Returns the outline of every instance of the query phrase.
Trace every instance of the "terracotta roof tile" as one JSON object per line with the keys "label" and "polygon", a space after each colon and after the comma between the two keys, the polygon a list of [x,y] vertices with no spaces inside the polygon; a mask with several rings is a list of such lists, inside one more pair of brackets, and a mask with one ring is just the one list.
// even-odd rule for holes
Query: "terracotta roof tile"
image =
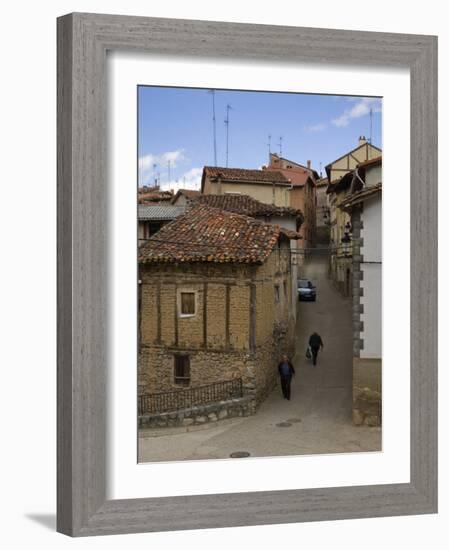
{"label": "terracotta roof tile", "polygon": [[219,208],[227,211],[255,217],[260,216],[264,216],[268,217],[273,216],[290,216],[299,217],[303,219],[303,215],[301,211],[290,207],[280,207],[264,203],[247,195],[230,194],[218,195],[210,194],[212,195],[198,195],[195,200],[215,208]]}
{"label": "terracotta roof tile", "polygon": [[138,204],[144,204],[154,202],[158,202],[169,201],[173,198],[173,194],[171,191],[153,190],[148,190],[144,188],[143,189],[139,189],[138,194]]}
{"label": "terracotta roof tile", "polygon": [[347,210],[369,198],[377,194],[382,193],[382,182],[372,186],[367,186],[360,190],[347,196],[342,202],[339,206],[342,210]]}
{"label": "terracotta roof tile", "polygon": [[288,168],[279,168],[271,166],[264,167],[264,171],[270,172],[277,171],[281,173],[294,187],[301,187],[305,185],[309,178],[313,184],[314,180],[310,170],[297,167],[286,169]]}
{"label": "terracotta roof tile", "polygon": [[278,225],[270,225],[250,217],[228,212],[201,204],[195,204],[187,212],[165,226],[139,248],[139,263],[181,263],[200,262],[223,263],[263,263],[270,254],[281,233],[285,234]]}
{"label": "terracotta roof tile", "polygon": [[279,170],[267,171],[269,170],[255,170],[235,168],[228,168],[204,166],[204,173],[211,178],[216,178],[220,176],[224,181],[231,182],[254,182],[258,183],[271,184],[275,183],[289,185],[290,183],[289,179],[282,174]]}

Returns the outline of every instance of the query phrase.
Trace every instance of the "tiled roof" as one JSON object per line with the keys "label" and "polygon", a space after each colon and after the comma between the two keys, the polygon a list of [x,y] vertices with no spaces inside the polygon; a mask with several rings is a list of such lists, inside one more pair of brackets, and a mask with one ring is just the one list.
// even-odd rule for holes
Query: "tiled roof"
{"label": "tiled roof", "polygon": [[282,231],[279,226],[264,223],[253,218],[217,209],[201,204],[196,204],[184,214],[166,225],[139,248],[139,263],[181,263],[200,262],[223,263],[262,263],[268,258]]}
{"label": "tiled roof", "polygon": [[138,203],[141,204],[169,201],[172,199],[173,195],[172,191],[163,191],[159,190],[153,191],[139,190],[138,195]]}
{"label": "tiled roof", "polygon": [[341,209],[346,210],[351,208],[356,205],[361,203],[368,198],[382,192],[382,182],[372,186],[366,186],[361,190],[351,194],[346,197],[339,206]]}
{"label": "tiled roof", "polygon": [[309,178],[312,182],[314,181],[310,170],[306,169],[307,168],[293,167],[288,169],[286,168],[280,168],[268,166],[264,168],[264,172],[265,171],[273,173],[275,171],[279,172],[295,187],[300,187],[304,186]]}
{"label": "tiled roof", "polygon": [[279,170],[270,171],[266,170],[254,170],[235,168],[212,167],[206,166],[204,169],[204,173],[211,178],[221,177],[223,181],[230,182],[241,182],[256,183],[271,184],[275,183],[289,185],[290,183],[289,179],[284,176]]}
{"label": "tiled roof", "polygon": [[364,168],[368,166],[382,164],[382,155],[380,155],[376,157],[365,161],[358,164],[358,168]]}
{"label": "tiled roof", "polygon": [[140,221],[161,220],[172,220],[184,213],[186,208],[185,206],[181,206],[162,204],[138,204],[138,218]]}
{"label": "tiled roof", "polygon": [[291,216],[304,218],[301,211],[290,207],[280,207],[273,205],[263,203],[247,195],[230,194],[218,195],[210,194],[212,195],[199,195],[196,200],[209,206],[222,209],[227,211],[255,217],[260,216]]}

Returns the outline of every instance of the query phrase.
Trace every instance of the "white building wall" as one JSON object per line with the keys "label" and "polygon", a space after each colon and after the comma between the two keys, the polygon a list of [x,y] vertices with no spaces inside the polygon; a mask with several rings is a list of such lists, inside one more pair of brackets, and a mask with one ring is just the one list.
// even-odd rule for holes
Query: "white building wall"
{"label": "white building wall", "polygon": [[377,165],[369,167],[366,171],[365,180],[365,184],[368,188],[369,187],[376,185],[382,181],[382,165]]}
{"label": "white building wall", "polygon": [[363,206],[362,217],[363,227],[361,234],[363,241],[361,252],[363,259],[361,266],[363,277],[361,284],[363,295],[360,300],[364,310],[360,317],[364,327],[361,334],[364,344],[360,354],[361,358],[381,358],[382,350],[382,244],[382,226],[381,195],[377,194],[375,198],[366,200]]}

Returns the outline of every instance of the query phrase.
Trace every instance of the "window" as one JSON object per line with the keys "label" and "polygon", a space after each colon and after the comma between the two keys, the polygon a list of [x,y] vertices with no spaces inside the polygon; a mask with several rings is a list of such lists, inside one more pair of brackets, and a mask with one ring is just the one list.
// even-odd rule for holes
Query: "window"
{"label": "window", "polygon": [[278,303],[280,302],[280,290],[279,285],[275,285],[274,287],[275,293],[275,302]]}
{"label": "window", "polygon": [[284,295],[284,297],[287,298],[287,283],[285,280],[283,283]]}
{"label": "window", "polygon": [[174,355],[174,383],[178,385],[187,386],[190,384],[190,357],[186,355]]}
{"label": "window", "polygon": [[191,316],[195,315],[195,292],[180,292],[180,314],[183,316]]}

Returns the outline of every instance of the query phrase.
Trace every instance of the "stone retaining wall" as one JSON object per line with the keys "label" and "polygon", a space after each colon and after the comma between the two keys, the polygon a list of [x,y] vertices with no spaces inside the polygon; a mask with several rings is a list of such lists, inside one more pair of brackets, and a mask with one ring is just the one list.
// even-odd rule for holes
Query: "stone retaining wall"
{"label": "stone retaining wall", "polygon": [[138,420],[139,428],[156,428],[185,427],[195,425],[203,425],[209,423],[213,423],[228,418],[249,416],[255,413],[255,405],[254,395],[247,395],[240,398],[203,405],[166,413],[148,414],[140,416]]}
{"label": "stone retaining wall", "polygon": [[380,359],[370,359],[354,358],[353,363],[353,421],[354,425],[382,426],[382,411],[381,390],[382,382],[381,378],[382,374],[382,363]]}

